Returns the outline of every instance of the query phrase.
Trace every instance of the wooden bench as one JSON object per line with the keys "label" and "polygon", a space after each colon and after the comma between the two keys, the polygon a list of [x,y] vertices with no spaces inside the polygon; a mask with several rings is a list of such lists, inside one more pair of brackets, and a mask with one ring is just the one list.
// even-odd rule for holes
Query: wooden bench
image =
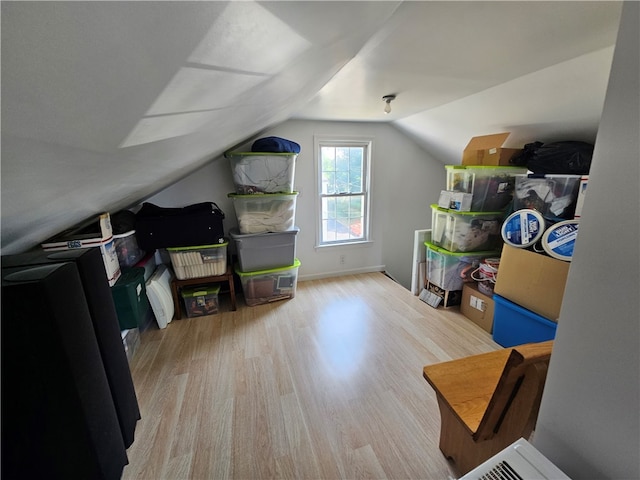
{"label": "wooden bench", "polygon": [[536,422],[552,349],[553,341],[529,344],[426,366],[423,370],[423,376],[436,392],[441,418],[441,429],[439,447],[445,456],[452,460],[458,474],[463,475],[522,437],[529,438]]}

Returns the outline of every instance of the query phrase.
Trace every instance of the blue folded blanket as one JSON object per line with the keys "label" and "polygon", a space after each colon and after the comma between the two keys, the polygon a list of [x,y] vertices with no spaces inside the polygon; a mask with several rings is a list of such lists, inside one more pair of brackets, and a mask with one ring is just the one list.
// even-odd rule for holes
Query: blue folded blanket
{"label": "blue folded blanket", "polygon": [[290,140],[274,136],[271,136],[258,139],[252,144],[251,151],[256,152],[290,153],[299,153],[301,149],[299,144]]}

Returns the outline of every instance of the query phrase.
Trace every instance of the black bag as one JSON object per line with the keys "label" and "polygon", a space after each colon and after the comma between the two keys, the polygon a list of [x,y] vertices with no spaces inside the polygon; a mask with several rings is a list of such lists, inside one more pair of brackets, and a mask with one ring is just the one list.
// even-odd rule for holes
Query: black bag
{"label": "black bag", "polygon": [[137,241],[140,248],[149,251],[160,248],[195,246],[220,244],[225,242],[223,224],[224,214],[216,204],[212,202],[199,203],[179,208],[171,208],[161,207],[145,202],[136,216],[135,228]]}
{"label": "black bag", "polygon": [[594,144],[578,141],[562,141],[560,142],[545,144],[539,142],[535,142],[525,145],[523,151],[520,155],[513,157],[510,161],[511,164],[525,166],[531,171],[537,174],[560,174],[587,175],[589,172],[594,148]]}

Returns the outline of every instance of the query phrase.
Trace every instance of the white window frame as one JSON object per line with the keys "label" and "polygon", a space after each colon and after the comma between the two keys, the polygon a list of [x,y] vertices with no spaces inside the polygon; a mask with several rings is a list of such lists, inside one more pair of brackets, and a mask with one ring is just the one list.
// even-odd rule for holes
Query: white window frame
{"label": "white window frame", "polygon": [[[316,178],[316,248],[339,247],[350,245],[359,245],[371,243],[371,189],[372,167],[373,138],[352,136],[345,137],[335,136],[314,136],[314,155]],[[364,178],[362,194],[364,198],[363,231],[363,238],[331,241],[322,241],[322,198],[342,195],[333,195],[323,194],[322,183],[322,171],[321,148],[325,146],[337,147],[335,146],[363,147],[365,150],[363,158],[363,174]]]}

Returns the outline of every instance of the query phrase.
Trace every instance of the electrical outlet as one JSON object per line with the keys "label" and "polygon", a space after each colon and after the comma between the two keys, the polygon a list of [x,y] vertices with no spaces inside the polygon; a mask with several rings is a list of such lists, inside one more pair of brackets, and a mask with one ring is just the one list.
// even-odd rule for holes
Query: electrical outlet
{"label": "electrical outlet", "polygon": [[343,253],[343,255],[340,255],[340,264],[345,264],[346,262],[346,257]]}

